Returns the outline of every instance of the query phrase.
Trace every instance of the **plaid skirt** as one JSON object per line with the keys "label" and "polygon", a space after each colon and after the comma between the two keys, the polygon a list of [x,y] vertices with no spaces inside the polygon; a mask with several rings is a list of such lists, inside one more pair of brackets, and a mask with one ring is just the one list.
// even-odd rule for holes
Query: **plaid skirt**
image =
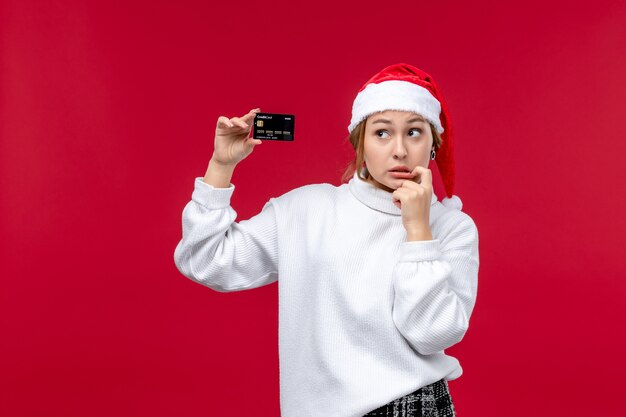
{"label": "plaid skirt", "polygon": [[455,417],[455,412],[447,381],[445,379],[441,379],[402,397],[394,400],[364,415],[364,416],[391,417]]}

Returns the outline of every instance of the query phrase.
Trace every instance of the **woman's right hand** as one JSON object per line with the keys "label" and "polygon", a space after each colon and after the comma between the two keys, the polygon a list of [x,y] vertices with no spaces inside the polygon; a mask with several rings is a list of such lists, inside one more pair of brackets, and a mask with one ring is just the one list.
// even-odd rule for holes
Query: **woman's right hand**
{"label": "woman's right hand", "polygon": [[261,140],[250,137],[250,133],[254,119],[256,113],[260,112],[260,107],[252,110],[242,117],[235,117],[229,118],[222,116],[218,117],[214,146],[214,151],[212,159],[216,162],[221,164],[234,166],[249,155],[257,144],[262,144]]}

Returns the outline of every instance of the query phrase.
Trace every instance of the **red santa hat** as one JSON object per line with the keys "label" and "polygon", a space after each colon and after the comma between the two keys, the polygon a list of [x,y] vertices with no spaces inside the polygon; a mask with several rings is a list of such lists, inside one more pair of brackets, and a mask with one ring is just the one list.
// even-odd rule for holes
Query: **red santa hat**
{"label": "red santa hat", "polygon": [[443,181],[447,197],[442,200],[442,204],[461,210],[462,203],[459,197],[454,194],[454,178],[455,174],[453,152],[454,147],[452,127],[448,108],[433,78],[423,71],[409,64],[403,63],[387,66],[368,80],[360,89],[353,103],[351,123],[348,127],[349,133],[362,121],[372,114],[387,110],[398,110],[416,112],[434,125],[442,140],[442,145],[436,152],[435,160]]}

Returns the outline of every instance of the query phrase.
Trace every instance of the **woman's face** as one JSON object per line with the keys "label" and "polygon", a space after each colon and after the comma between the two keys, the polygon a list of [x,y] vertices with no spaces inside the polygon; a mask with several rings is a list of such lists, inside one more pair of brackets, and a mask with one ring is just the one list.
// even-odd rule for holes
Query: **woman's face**
{"label": "woman's face", "polygon": [[368,181],[378,187],[390,192],[400,187],[405,178],[400,178],[402,174],[392,174],[395,167],[404,166],[410,173],[417,165],[428,168],[430,153],[433,143],[433,138],[429,123],[423,119],[421,115],[412,112],[387,110],[369,116],[365,122],[364,155],[365,164],[370,175]]}

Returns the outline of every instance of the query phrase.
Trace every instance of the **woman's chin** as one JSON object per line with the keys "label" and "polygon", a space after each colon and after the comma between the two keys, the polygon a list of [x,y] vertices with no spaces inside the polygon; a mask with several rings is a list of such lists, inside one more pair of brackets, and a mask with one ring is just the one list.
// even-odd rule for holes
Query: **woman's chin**
{"label": "woman's chin", "polygon": [[400,187],[402,183],[401,181],[397,181],[392,179],[392,180],[381,181],[377,181],[377,187],[389,192],[393,192],[394,191]]}
{"label": "woman's chin", "polygon": [[407,180],[403,178],[396,178],[392,176],[388,176],[388,177],[383,179],[385,180],[379,182],[384,185],[386,187],[394,190],[400,188],[404,180],[405,181]]}
{"label": "woman's chin", "polygon": [[392,192],[399,188],[404,180],[405,179],[386,178],[382,181],[381,181],[370,174],[368,181],[377,187],[386,191]]}

